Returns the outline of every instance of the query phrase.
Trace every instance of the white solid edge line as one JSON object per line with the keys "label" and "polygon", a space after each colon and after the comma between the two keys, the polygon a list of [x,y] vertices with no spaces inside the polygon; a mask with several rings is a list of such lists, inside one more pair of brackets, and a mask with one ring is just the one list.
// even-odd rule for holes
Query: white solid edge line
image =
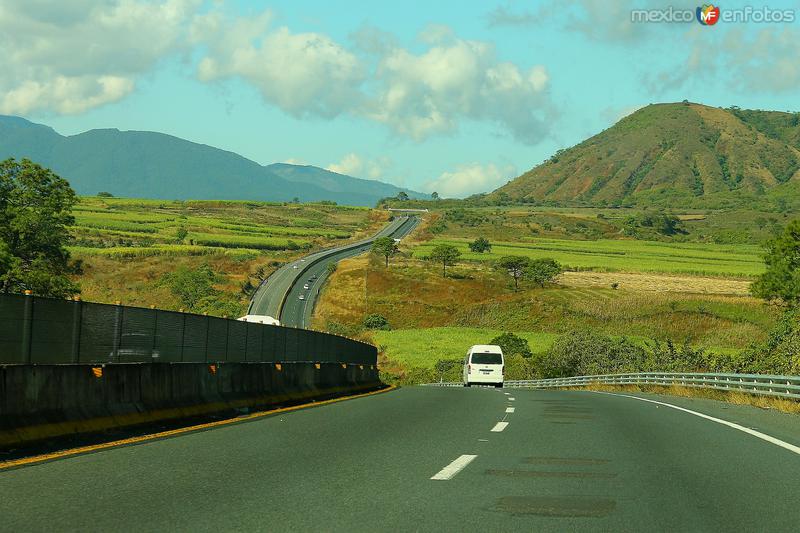
{"label": "white solid edge line", "polygon": [[513,413],[515,412],[515,408],[513,407],[507,407],[505,411],[507,413]]}
{"label": "white solid edge line", "polygon": [[476,455],[462,455],[429,479],[434,480],[447,480],[451,479],[462,470],[478,456]]}
{"label": "white solid edge line", "polygon": [[746,433],[760,439],[778,446],[794,453],[800,455],[800,447],[794,445],[758,431],[727,421],[674,405],[658,401],[630,395],[598,391],[587,391],[589,392],[629,398],[660,405],[688,413],[710,421],[718,423]]}
{"label": "white solid edge line", "polygon": [[492,428],[491,432],[501,432],[507,427],[509,423],[507,422],[499,422]]}

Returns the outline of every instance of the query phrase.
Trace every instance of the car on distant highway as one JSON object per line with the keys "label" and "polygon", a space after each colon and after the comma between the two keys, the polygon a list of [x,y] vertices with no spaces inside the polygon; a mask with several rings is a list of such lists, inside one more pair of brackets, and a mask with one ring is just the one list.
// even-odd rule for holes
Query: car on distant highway
{"label": "car on distant highway", "polygon": [[302,287],[306,290],[308,290],[310,287],[308,283],[307,283]]}
{"label": "car on distant highway", "polygon": [[473,345],[469,349],[464,360],[463,371],[463,386],[468,387],[474,384],[487,385],[492,385],[496,387],[502,387],[504,380],[504,357],[501,347],[496,345]]}
{"label": "car on distant highway", "polygon": [[296,269],[298,268],[298,265],[293,265],[293,268]]}
{"label": "car on distant highway", "polygon": [[300,294],[299,296],[299,300],[305,300],[305,296],[304,294]]}

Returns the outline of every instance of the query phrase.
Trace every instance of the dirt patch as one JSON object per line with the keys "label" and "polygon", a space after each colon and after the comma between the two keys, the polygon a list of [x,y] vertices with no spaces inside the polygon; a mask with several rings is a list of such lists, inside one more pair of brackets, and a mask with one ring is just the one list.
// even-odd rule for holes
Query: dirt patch
{"label": "dirt patch", "polygon": [[597,287],[610,288],[613,283],[618,283],[618,289],[632,291],[665,292],[674,292],[704,294],[749,295],[750,280],[746,280],[706,277],[665,275],[642,273],[571,272],[565,272],[559,278],[559,284],[570,287]]}

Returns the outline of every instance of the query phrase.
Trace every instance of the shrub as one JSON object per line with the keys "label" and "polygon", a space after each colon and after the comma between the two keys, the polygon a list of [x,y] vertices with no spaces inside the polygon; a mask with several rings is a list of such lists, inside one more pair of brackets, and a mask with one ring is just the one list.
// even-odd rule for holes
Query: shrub
{"label": "shrub", "polygon": [[592,331],[573,331],[559,337],[544,357],[536,359],[536,372],[544,377],[563,377],[639,371],[646,367],[647,355],[644,349],[623,338],[618,339]]}
{"label": "shrub", "polygon": [[387,330],[391,329],[387,318],[381,315],[377,314],[370,314],[365,317],[363,323],[366,328],[370,329]]}

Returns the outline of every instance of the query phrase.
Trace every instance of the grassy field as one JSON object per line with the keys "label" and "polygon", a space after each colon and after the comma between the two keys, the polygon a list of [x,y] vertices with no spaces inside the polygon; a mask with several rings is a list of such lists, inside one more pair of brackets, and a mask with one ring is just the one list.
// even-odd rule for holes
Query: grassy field
{"label": "grassy field", "polygon": [[[487,344],[494,338],[504,332],[502,330],[481,328],[457,327],[438,327],[419,329],[405,329],[389,331],[374,331],[369,334],[375,343],[388,360],[406,367],[433,368],[437,361],[463,358],[467,348],[475,344]],[[533,353],[539,353],[547,351],[559,335],[546,332],[528,332],[522,331],[515,334],[526,339]],[[727,347],[705,346],[706,349],[719,353],[736,353],[739,349]],[[644,337],[628,336],[628,339],[641,346],[645,346],[651,340]]]}
{"label": "grassy field", "polygon": [[240,291],[240,284],[258,267],[265,266],[268,274],[283,262],[307,253],[314,248],[330,246],[369,234],[385,223],[386,215],[369,209],[316,204],[289,204],[224,201],[177,201],[84,197],[74,209],[75,223],[70,229],[73,239],[69,249],[74,258],[83,261],[83,274],[76,277],[82,288],[82,297],[87,300],[105,302],[121,301],[133,305],[156,305],[161,308],[178,309],[182,305],[159,282],[163,276],[179,267],[193,269],[208,264],[218,275],[217,288],[238,302],[241,312],[246,308],[247,298]]}
{"label": "grassy field", "polygon": [[[511,278],[484,262],[464,262],[451,269],[451,276],[444,278],[436,265],[409,256],[415,245],[404,244],[404,256],[394,257],[388,269],[374,256],[343,261],[330,282],[330,289],[323,292],[314,319],[315,327],[362,335],[380,345],[384,370],[397,375],[405,375],[414,369],[431,369],[437,360],[457,357],[471,344],[488,341],[500,332],[511,331],[528,339],[534,351],[545,351],[556,336],[572,330],[593,329],[618,337],[624,336],[641,345],[654,340],[686,344],[720,353],[735,354],[755,341],[763,340],[778,316],[779,310],[747,295],[747,280],[653,273],[601,273],[599,281],[592,272],[567,272],[562,282],[543,288],[523,284],[520,291],[514,292]],[[392,329],[388,331],[364,331],[360,325],[365,315],[374,313],[386,316]],[[615,281],[620,283],[616,290],[609,285]]]}
{"label": "grassy field", "polygon": [[553,258],[570,269],[606,271],[658,272],[687,274],[746,277],[758,275],[764,270],[761,247],[753,245],[727,245],[688,243],[672,243],[618,239],[578,240],[531,238],[524,242],[493,242],[491,252],[481,254],[471,252],[468,247],[469,240],[441,239],[437,238],[423,243],[413,249],[414,257],[426,258],[433,247],[439,244],[452,244],[462,252],[462,259],[469,261],[494,261],[505,255],[517,255],[533,258]]}
{"label": "grassy field", "polygon": [[[446,360],[463,358],[467,348],[475,344],[488,344],[491,339],[503,333],[503,331],[483,328],[455,327],[439,327],[420,329],[406,329],[390,331],[379,331],[371,332],[371,336],[388,359],[412,367],[432,368],[438,360]],[[518,335],[528,340],[531,350],[536,353],[546,351],[558,335],[550,333],[518,332]]]}

